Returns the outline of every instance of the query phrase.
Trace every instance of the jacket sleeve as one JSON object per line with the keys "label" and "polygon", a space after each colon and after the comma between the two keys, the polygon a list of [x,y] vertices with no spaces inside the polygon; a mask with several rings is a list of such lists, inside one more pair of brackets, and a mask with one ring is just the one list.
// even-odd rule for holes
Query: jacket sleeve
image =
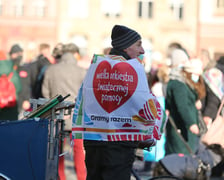
{"label": "jacket sleeve", "polygon": [[216,117],[217,112],[220,104],[220,100],[219,99],[212,91],[207,85],[206,88],[206,95],[205,102],[203,110],[203,116],[207,116],[213,119],[213,121]]}
{"label": "jacket sleeve", "polygon": [[49,85],[50,82],[49,69],[47,69],[44,75],[44,77],[42,85],[42,93],[44,98],[51,98],[50,89],[50,83]]}

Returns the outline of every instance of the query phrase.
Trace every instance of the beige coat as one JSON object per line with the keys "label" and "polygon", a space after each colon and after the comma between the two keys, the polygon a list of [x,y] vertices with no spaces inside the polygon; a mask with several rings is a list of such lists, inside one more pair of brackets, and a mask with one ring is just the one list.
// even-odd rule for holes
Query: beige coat
{"label": "beige coat", "polygon": [[65,100],[68,101],[74,101],[78,93],[78,91],[81,85],[83,80],[86,73],[86,70],[85,70],[77,65],[77,61],[71,53],[67,53],[62,56],[61,61],[57,64],[49,66],[49,67],[46,71],[44,76],[44,80],[42,86],[42,92],[44,97],[47,98],[51,98],[55,96],[56,95],[62,95],[63,97],[67,95],[68,94],[72,95]]}

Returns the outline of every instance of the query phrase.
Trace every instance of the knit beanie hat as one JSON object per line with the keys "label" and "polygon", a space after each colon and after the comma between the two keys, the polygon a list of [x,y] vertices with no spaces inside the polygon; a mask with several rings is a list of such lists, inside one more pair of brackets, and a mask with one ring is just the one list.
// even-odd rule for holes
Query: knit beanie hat
{"label": "knit beanie hat", "polygon": [[127,48],[133,44],[138,40],[141,39],[141,36],[135,31],[125,26],[119,25],[115,25],[112,30],[111,38],[112,40],[111,45],[112,43],[113,48],[120,50],[126,49]]}
{"label": "knit beanie hat", "polygon": [[174,49],[171,53],[171,60],[170,58],[171,62],[171,66],[183,65],[184,64],[188,61],[189,61],[189,59],[185,51],[184,51],[180,49]]}
{"label": "knit beanie hat", "polygon": [[17,44],[16,44],[12,46],[9,53],[10,55],[14,53],[21,52],[23,52],[23,49]]}

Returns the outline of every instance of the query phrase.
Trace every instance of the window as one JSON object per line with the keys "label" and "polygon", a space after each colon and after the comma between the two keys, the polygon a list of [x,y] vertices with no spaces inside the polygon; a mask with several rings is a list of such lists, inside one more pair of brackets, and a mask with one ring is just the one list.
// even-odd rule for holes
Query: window
{"label": "window", "polygon": [[84,18],[88,17],[88,0],[68,0],[68,16],[71,18]]}
{"label": "window", "polygon": [[3,13],[3,4],[2,0],[0,0],[0,15],[4,14]]}
{"label": "window", "polygon": [[213,5],[212,3],[213,7],[213,10],[214,16],[224,16],[224,0],[216,0],[212,1]]}
{"label": "window", "polygon": [[119,17],[121,14],[121,0],[101,0],[101,10],[104,15],[108,17]]}
{"label": "window", "polygon": [[38,17],[42,17],[46,16],[46,4],[45,0],[34,0],[32,5],[33,9],[33,15]]}
{"label": "window", "polygon": [[152,18],[153,16],[153,1],[151,0],[141,0],[143,1],[139,1],[138,4],[138,16],[141,18]]}
{"label": "window", "polygon": [[23,0],[15,0],[13,6],[13,12],[15,16],[23,16],[24,14],[24,7]]}
{"label": "window", "polygon": [[217,0],[217,6],[218,10],[219,8],[224,9],[224,0]]}
{"label": "window", "polygon": [[183,18],[184,4],[183,0],[170,0],[169,3],[169,7],[173,16],[176,20],[182,20]]}

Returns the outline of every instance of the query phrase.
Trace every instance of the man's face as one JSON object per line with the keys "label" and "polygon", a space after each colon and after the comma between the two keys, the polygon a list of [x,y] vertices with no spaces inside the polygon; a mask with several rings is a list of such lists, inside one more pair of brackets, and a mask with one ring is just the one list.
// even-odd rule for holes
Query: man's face
{"label": "man's face", "polygon": [[125,52],[129,55],[131,59],[136,58],[142,54],[146,53],[145,52],[142,46],[142,42],[143,41],[139,40],[137,41],[129,47],[125,49],[124,48],[124,52]]}
{"label": "man's face", "polygon": [[17,53],[13,53],[10,55],[11,59],[16,59],[18,57],[23,55],[23,52],[15,52]]}

